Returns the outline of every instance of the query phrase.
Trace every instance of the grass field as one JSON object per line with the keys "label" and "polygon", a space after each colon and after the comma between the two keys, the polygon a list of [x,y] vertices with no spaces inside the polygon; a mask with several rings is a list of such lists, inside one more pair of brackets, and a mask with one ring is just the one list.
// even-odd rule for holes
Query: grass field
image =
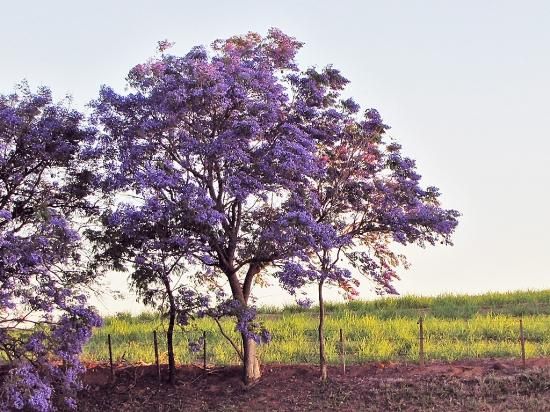
{"label": "grass field", "polygon": [[[377,360],[413,361],[418,359],[418,317],[424,317],[426,359],[451,360],[482,357],[520,357],[519,318],[523,316],[527,357],[550,356],[550,290],[486,294],[477,296],[457,295],[445,295],[437,297],[408,296],[367,301],[355,301],[344,304],[327,304],[326,336],[328,361],[332,363],[339,362],[338,344],[340,327],[344,331],[347,363],[356,363]],[[300,363],[317,363],[317,327],[316,308],[305,310],[293,305],[280,309],[267,307],[260,308],[260,317],[273,336],[271,344],[260,347],[261,362]],[[107,335],[111,333],[114,359],[118,362],[154,362],[152,331],[158,330],[161,348],[165,348],[164,332],[166,325],[159,317],[149,313],[133,316],[124,313],[105,319],[105,326],[96,330],[82,357],[89,361],[108,361]],[[175,336],[177,361],[186,364],[199,361],[202,355],[188,352],[188,341],[197,339],[206,331],[208,363],[217,365],[238,363],[238,357],[220,333],[215,323],[207,319],[200,319],[184,329],[178,329]],[[224,330],[238,341],[232,320],[223,321]],[[166,361],[165,351],[161,350],[162,361]]]}

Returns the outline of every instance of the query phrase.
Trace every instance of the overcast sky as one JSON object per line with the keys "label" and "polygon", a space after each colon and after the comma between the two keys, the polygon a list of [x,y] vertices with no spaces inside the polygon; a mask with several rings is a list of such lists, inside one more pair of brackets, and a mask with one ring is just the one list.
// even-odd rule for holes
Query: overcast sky
{"label": "overcast sky", "polygon": [[[297,58],[302,66],[334,64],[351,82],[346,92],[364,107],[376,107],[391,127],[391,135],[404,146],[404,152],[415,159],[425,184],[440,187],[445,207],[459,209],[463,214],[455,238],[455,246],[404,250],[413,265],[396,285],[400,293],[431,294],[550,288],[549,252],[550,213],[550,141],[550,1],[325,1],[159,1],[20,1],[3,2],[0,29],[0,93],[9,93],[20,80],[27,78],[31,85],[49,85],[58,98],[71,93],[75,106],[82,109],[104,83],[123,91],[127,70],[154,54],[157,40],[168,39],[177,43],[171,52],[183,54],[195,45],[207,45],[216,39],[253,31],[265,34],[269,27],[277,27],[306,43]],[[282,291],[269,289],[257,292],[262,302],[274,304],[290,300]],[[113,304],[107,296],[98,308],[107,313],[132,307],[132,299]],[[124,289],[125,275],[118,275],[115,286]],[[364,283],[362,297],[373,297],[368,284]]]}

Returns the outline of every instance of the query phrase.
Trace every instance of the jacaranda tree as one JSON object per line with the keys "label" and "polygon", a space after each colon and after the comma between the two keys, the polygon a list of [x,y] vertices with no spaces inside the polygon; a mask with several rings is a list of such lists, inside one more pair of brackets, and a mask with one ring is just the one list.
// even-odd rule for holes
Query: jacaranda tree
{"label": "jacaranda tree", "polygon": [[[324,164],[325,172],[311,187],[308,209],[318,223],[329,224],[337,234],[329,244],[320,244],[307,255],[291,259],[278,274],[282,286],[294,294],[304,285],[313,282],[318,284],[319,314],[319,343],[321,378],[326,380],[327,374],[324,343],[324,311],[323,286],[328,283],[342,288],[348,298],[357,295],[356,287],[362,279],[373,280],[377,293],[396,293],[391,281],[397,278],[396,267],[401,264],[407,266],[405,258],[392,250],[391,243],[424,245],[439,242],[450,245],[450,236],[457,225],[458,211],[441,209],[438,199],[439,191],[433,187],[422,189],[419,176],[415,170],[415,162],[401,154],[401,147],[394,142],[387,143],[383,138],[387,127],[376,110],[369,109],[359,116],[359,105],[350,99],[338,99],[338,94],[333,94],[330,99],[318,100],[318,109],[323,115],[316,118],[316,130],[331,136],[318,145],[318,156]],[[297,87],[296,99],[306,99],[311,95],[322,94],[336,75],[332,67],[320,72],[311,69],[295,80]],[[342,87],[347,81],[340,77]]]}
{"label": "jacaranda tree", "polygon": [[[261,376],[255,346],[270,337],[254,319],[255,312],[250,300],[253,285],[267,275],[276,274],[283,285],[293,291],[310,281],[320,281],[320,288],[328,280],[352,291],[352,275],[348,269],[334,264],[344,252],[354,266],[387,289],[393,276],[387,260],[394,255],[382,248],[391,239],[406,243],[446,239],[456,224],[456,212],[441,210],[436,203],[437,193],[434,189],[420,190],[412,161],[400,157],[398,147],[382,144],[380,137],[385,127],[375,111],[368,111],[363,119],[356,115],[358,107],[352,100],[341,101],[339,93],[348,81],[334,68],[300,70],[293,60],[302,43],[273,28],[265,38],[253,33],[214,42],[211,49],[196,47],[183,57],[167,54],[167,42],[160,42],[160,55],[133,68],[127,76],[131,92],[122,95],[104,86],[94,105],[94,117],[104,133],[89,146],[90,156],[96,156],[103,191],[115,204],[125,196],[132,199],[123,207],[144,207],[152,197],[163,204],[162,219],[170,221],[171,245],[182,253],[182,263],[199,267],[211,277],[226,279],[232,298],[209,312],[234,316],[243,341],[243,377],[247,384]],[[362,151],[346,159],[342,156],[347,149]],[[106,227],[120,224],[105,218]],[[105,216],[111,216],[119,205],[106,212]],[[165,256],[158,256],[156,263],[161,266]],[[139,270],[140,262],[134,262],[134,269]]]}
{"label": "jacaranda tree", "polygon": [[83,369],[78,357],[84,345],[91,335],[91,328],[99,325],[100,319],[86,303],[84,287],[93,281],[93,277],[84,267],[80,251],[80,238],[73,224],[78,214],[86,208],[89,174],[80,168],[76,159],[82,142],[91,138],[94,132],[82,126],[82,115],[61,104],[53,104],[49,89],[41,88],[35,94],[23,83],[14,94],[0,96],[0,350],[7,361],[8,373],[0,387],[0,403],[10,410],[30,410],[47,411],[57,406],[75,408],[75,391],[80,387],[79,374]]}

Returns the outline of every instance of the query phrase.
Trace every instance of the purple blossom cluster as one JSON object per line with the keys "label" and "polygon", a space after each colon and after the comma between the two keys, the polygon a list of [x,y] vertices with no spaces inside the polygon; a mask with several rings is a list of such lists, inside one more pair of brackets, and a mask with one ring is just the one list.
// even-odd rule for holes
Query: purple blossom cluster
{"label": "purple blossom cluster", "polygon": [[218,297],[216,304],[213,304],[204,314],[218,320],[223,317],[232,317],[236,319],[235,331],[241,334],[244,338],[249,339],[258,344],[265,344],[270,342],[272,338],[271,334],[265,327],[263,323],[257,320],[257,311],[254,306],[241,304],[237,299],[227,299],[222,292]]}
{"label": "purple blossom cluster", "polygon": [[189,341],[188,344],[188,348],[191,353],[197,353],[203,350],[205,342],[203,337],[201,336],[195,341]]}
{"label": "purple blossom cluster", "polygon": [[309,298],[305,297],[306,298],[300,298],[296,299],[296,301],[297,305],[301,307],[306,309],[311,307],[314,301]]}
{"label": "purple blossom cluster", "polygon": [[43,380],[43,374],[29,363],[25,363],[18,367],[10,370],[4,384],[6,395],[5,393],[6,406],[18,410],[23,410],[26,408],[42,412],[51,410],[53,390],[49,382]]}
{"label": "purple blossom cluster", "polygon": [[182,326],[188,325],[191,320],[197,317],[204,317],[210,305],[211,299],[208,295],[198,293],[193,290],[185,288],[178,288],[176,297],[177,317],[177,323]]}
{"label": "purple blossom cluster", "polygon": [[237,318],[236,331],[240,333],[245,338],[253,341],[257,344],[266,344],[270,342],[272,338],[271,334],[265,327],[262,322],[258,321],[256,318],[257,313],[255,308],[250,306],[241,309],[237,314]]}

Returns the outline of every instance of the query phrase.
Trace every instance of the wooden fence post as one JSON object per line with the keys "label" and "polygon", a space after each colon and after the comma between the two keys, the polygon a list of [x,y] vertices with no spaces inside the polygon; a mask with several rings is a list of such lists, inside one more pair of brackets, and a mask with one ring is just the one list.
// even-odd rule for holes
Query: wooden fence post
{"label": "wooden fence post", "polygon": [[343,370],[344,375],[346,373],[346,369],[345,350],[344,339],[343,330],[341,327],[339,331],[340,333],[340,357]]}
{"label": "wooden fence post", "polygon": [[526,366],[525,347],[525,339],[524,335],[523,322],[522,318],[520,318],[520,339],[521,349],[522,365],[524,369]]}
{"label": "wooden fence post", "polygon": [[156,330],[154,331],[153,332],[153,340],[154,346],[155,360],[157,372],[157,379],[160,386],[161,380],[161,372],[159,359],[158,344],[157,334]]}
{"label": "wooden fence post", "polygon": [[207,348],[206,335],[206,331],[203,331],[203,368],[205,372],[207,368]]}
{"label": "wooden fence post", "polygon": [[423,368],[425,364],[424,343],[424,336],[423,321],[423,317],[420,317],[418,321],[419,329],[419,365]]}
{"label": "wooden fence post", "polygon": [[109,353],[110,371],[110,381],[112,382],[114,378],[113,360],[112,351],[111,335],[109,333],[108,336],[108,347]]}

